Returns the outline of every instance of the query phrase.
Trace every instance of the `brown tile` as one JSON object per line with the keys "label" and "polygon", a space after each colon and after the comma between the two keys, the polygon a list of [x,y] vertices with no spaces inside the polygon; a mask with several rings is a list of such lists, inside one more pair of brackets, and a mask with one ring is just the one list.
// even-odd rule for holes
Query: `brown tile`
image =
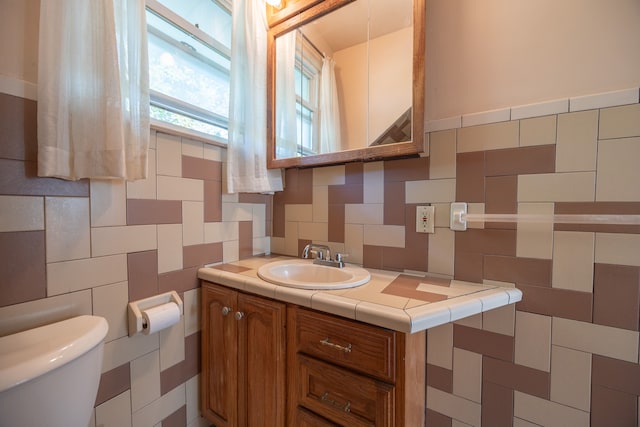
{"label": "brown tile", "polygon": [[127,199],[126,216],[127,214],[127,225],[169,224],[182,224],[182,201],[143,199]]}
{"label": "brown tile", "polygon": [[640,396],[640,365],[634,363],[597,355],[592,355],[592,384],[596,384],[605,387],[633,395]]}
{"label": "brown tile", "polygon": [[551,287],[552,273],[552,261],[541,259],[486,255],[483,262],[484,279],[513,283],[521,283],[531,285]]}
{"label": "brown tile", "polygon": [[437,412],[428,408],[426,410],[426,426],[433,427],[452,427],[452,418]]}
{"label": "brown tile", "polygon": [[164,395],[179,385],[192,378],[200,372],[200,332],[185,337],[185,359],[163,371],[160,372],[160,377],[161,395]]}
{"label": "brown tile", "polygon": [[197,276],[198,267],[194,267],[192,268],[187,268],[182,270],[178,270],[158,275],[158,288],[161,293],[174,290],[180,293],[199,287],[199,282]]}
{"label": "brown tile", "polygon": [[629,426],[634,427],[638,425],[638,400],[637,396],[624,393],[593,384],[591,398],[591,427]]}
{"label": "brown tile", "polygon": [[284,191],[275,193],[274,198],[277,197],[279,202],[291,204],[312,204],[313,174],[313,168],[303,169],[290,168],[285,171],[285,186]]}
{"label": "brown tile", "polygon": [[332,185],[328,186],[328,204],[333,205],[350,203],[353,204],[363,204],[363,184],[358,185]]}
{"label": "brown tile", "polygon": [[[640,215],[640,202],[583,202],[555,202],[555,214],[588,214],[611,215]],[[640,234],[640,225],[620,225],[598,224],[566,224],[556,223],[553,229],[564,231],[581,231],[611,233],[617,233]]]}
{"label": "brown tile", "polygon": [[348,185],[362,186],[364,182],[364,163],[355,162],[353,163],[349,163],[345,165],[345,184]]}
{"label": "brown tile", "polygon": [[594,271],[594,295],[593,322],[602,325],[638,331],[640,324],[640,267],[619,265],[595,264]]}
{"label": "brown tile", "polygon": [[494,255],[515,256],[516,252],[516,230],[486,229],[469,229],[463,232],[455,232],[455,249],[467,252],[475,252],[484,254]]}
{"label": "brown tile", "polygon": [[523,294],[521,302],[516,303],[516,309],[522,311],[539,314],[553,316],[580,321],[591,322],[592,314],[593,295],[591,293],[555,288],[532,286],[522,284],[518,284],[517,288],[521,290]]}
{"label": "brown tile", "polygon": [[454,347],[463,349],[495,358],[510,362],[514,361],[514,338],[509,336],[456,324],[454,324]]}
{"label": "brown tile", "polygon": [[152,296],[158,294],[158,275],[157,250],[140,252],[127,254],[128,283],[129,297],[129,301],[134,301]]}
{"label": "brown tile", "polygon": [[46,297],[46,284],[45,231],[27,231],[25,232],[0,232],[0,271],[1,282],[0,289],[0,307],[40,299]]}
{"label": "brown tile", "polygon": [[384,183],[383,225],[405,225],[405,182],[390,181]]}
{"label": "brown tile", "polygon": [[36,101],[0,93],[0,158],[7,159],[37,161],[37,105]]}
{"label": "brown tile", "polygon": [[426,379],[427,385],[449,393],[453,393],[453,372],[454,371],[431,364],[427,364]]}
{"label": "brown tile", "polygon": [[222,163],[218,161],[204,159],[187,156],[182,156],[182,177],[186,178],[218,181],[222,181]]}
{"label": "brown tile", "polygon": [[502,427],[511,427],[513,424],[513,404],[514,396],[513,389],[497,384],[486,381],[483,381],[482,388],[482,400],[481,423],[483,426]]}
{"label": "brown tile", "polygon": [[274,196],[272,208],[272,237],[285,237],[285,205],[281,201],[278,195],[280,193],[276,193]]}
{"label": "brown tile", "polygon": [[328,240],[331,242],[344,243],[345,235],[345,208],[344,204],[338,204],[336,205],[329,205],[328,222]]}
{"label": "brown tile", "polygon": [[28,195],[85,197],[89,197],[89,180],[85,179],[77,181],[70,181],[54,178],[41,178],[37,176],[37,163],[33,161],[24,161],[0,159],[0,194],[7,195]]}
{"label": "brown tile", "polygon": [[382,293],[387,294],[420,300],[428,302],[436,302],[446,300],[447,296],[443,294],[421,291],[417,289],[420,284],[428,281],[420,277],[401,274],[393,280],[388,286],[383,289]]}
{"label": "brown tile", "polygon": [[220,241],[215,243],[183,246],[183,267],[201,267],[207,264],[221,262],[223,258],[222,257],[223,245]]}
{"label": "brown tile", "polygon": [[[253,256],[253,221],[239,221],[239,259],[244,259],[249,258]],[[222,255],[222,245],[220,248],[220,258]]]}
{"label": "brown tile", "polygon": [[[487,177],[485,180],[485,212],[488,214],[513,214],[517,213],[518,206],[517,199],[517,176],[509,175],[510,176]],[[485,228],[516,229],[516,224],[514,223],[485,222]]]}
{"label": "brown tile", "polygon": [[161,423],[161,427],[187,427],[187,418],[186,405],[184,405],[176,411],[167,417],[163,419]]}
{"label": "brown tile", "polygon": [[384,161],[384,181],[408,181],[427,180],[429,177],[429,166],[428,157],[415,157],[417,158],[412,158]]}
{"label": "brown tile", "polygon": [[510,389],[516,390],[548,400],[550,396],[550,373],[498,359],[484,356],[483,359],[483,382],[487,382],[497,384]]}
{"label": "brown tile", "polygon": [[102,374],[100,380],[98,391],[94,406],[97,406],[131,388],[130,375],[130,363],[126,363],[122,365]]}
{"label": "brown tile", "polygon": [[485,157],[485,172],[486,176],[516,175],[525,174],[551,173],[555,172],[555,145],[543,145],[538,146],[493,150],[487,151]]}
{"label": "brown tile", "polygon": [[220,265],[212,266],[211,268],[234,273],[242,273],[251,270],[251,269],[246,267],[230,264],[222,264]]}
{"label": "brown tile", "polygon": [[304,248],[309,244],[313,243],[312,240],[302,239],[298,239],[298,249],[297,254],[302,254]]}
{"label": "brown tile", "polygon": [[459,250],[457,245],[455,249],[454,266],[454,278],[458,280],[481,283],[483,279],[483,254],[476,252],[468,252]]}
{"label": "brown tile", "polygon": [[265,204],[269,204],[270,200],[274,197],[272,195],[255,193],[238,193],[238,199],[239,203]]}
{"label": "brown tile", "polygon": [[407,246],[406,248],[382,247],[383,253],[383,264],[382,268],[394,271],[410,270],[423,271],[428,271],[428,251],[427,253],[428,242],[420,245],[416,244]]}
{"label": "brown tile", "polygon": [[467,202],[484,203],[485,191],[485,172],[484,168],[485,158],[485,151],[477,151],[479,152],[461,153],[457,154],[456,161],[456,201]]}
{"label": "brown tile", "polygon": [[204,204],[204,222],[222,222],[222,186],[221,182],[217,181],[205,180],[203,185],[204,197],[203,196]]}
{"label": "brown tile", "polygon": [[366,268],[381,269],[383,264],[383,252],[382,247],[378,246],[367,245],[363,245],[363,266]]}

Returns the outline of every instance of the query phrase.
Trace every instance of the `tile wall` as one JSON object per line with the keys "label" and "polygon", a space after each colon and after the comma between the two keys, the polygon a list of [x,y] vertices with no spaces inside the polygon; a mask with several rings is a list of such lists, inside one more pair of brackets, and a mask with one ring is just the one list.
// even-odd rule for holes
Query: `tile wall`
{"label": "tile wall", "polygon": [[[198,394],[200,329],[198,312],[199,286],[196,275],[198,267],[210,263],[228,262],[269,251],[271,199],[267,196],[223,194],[222,171],[226,150],[208,144],[153,131],[148,179],[129,183],[86,180],[75,182],[36,177],[36,102],[0,93],[0,260],[0,336],[78,314],[95,314],[107,318],[110,328],[106,339],[103,372],[92,424],[96,426],[191,426],[206,425],[198,415]],[[156,334],[128,337],[126,311],[127,302],[175,289],[184,300],[185,316],[178,325]]]}
{"label": "tile wall", "polygon": [[[419,158],[286,171],[287,190],[274,196],[271,252],[295,255],[310,241],[329,244],[334,250],[350,254],[348,260],[368,267],[421,272],[475,282],[488,282],[517,287],[523,291],[523,302],[429,330],[427,349],[427,422],[429,426],[637,426],[639,418],[640,375],[639,354],[640,299],[640,226],[541,224],[476,223],[463,233],[449,230],[449,202],[468,201],[471,213],[574,214],[640,214],[640,107],[637,88],[627,91],[557,101],[447,119],[430,124],[428,155]],[[436,206],[436,234],[415,234],[415,206],[429,204]]]}

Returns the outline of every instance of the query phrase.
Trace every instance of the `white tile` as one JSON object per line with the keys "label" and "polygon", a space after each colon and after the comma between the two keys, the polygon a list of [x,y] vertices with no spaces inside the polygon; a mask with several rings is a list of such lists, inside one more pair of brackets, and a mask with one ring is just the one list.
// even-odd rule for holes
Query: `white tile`
{"label": "white tile", "polygon": [[159,352],[155,351],[131,361],[130,367],[131,371],[131,397],[132,411],[134,412],[147,405],[160,397],[160,367]]}
{"label": "white tile", "polygon": [[554,254],[552,264],[552,287],[584,292],[593,292],[594,237],[594,233],[588,232],[576,232],[554,231]]}
{"label": "white tile", "polygon": [[182,177],[182,145],[179,137],[162,133],[157,133],[156,145],[157,165],[157,174],[167,176],[178,177]]}
{"label": "white tile", "polygon": [[595,263],[614,264],[640,266],[640,235],[634,234],[606,233],[596,233],[595,248]]}
{"label": "white tile", "polygon": [[345,184],[345,165],[338,165],[336,166],[332,166],[316,168],[313,169],[313,186],[343,185]]}
{"label": "white tile", "polygon": [[29,329],[82,315],[92,315],[92,299],[91,290],[85,290],[31,301],[23,303],[0,307],[0,336],[4,336]]}
{"label": "white tile", "polygon": [[156,190],[156,150],[151,148],[148,152],[148,168],[147,177],[144,179],[133,181],[128,181],[126,184],[127,198],[132,199],[156,199],[157,195]]}
{"label": "white tile", "polygon": [[434,224],[436,228],[450,228],[450,203],[432,203],[431,205],[435,207],[435,217],[434,215],[435,222]]}
{"label": "white tile", "polygon": [[[253,208],[251,204],[245,203],[223,203],[222,208],[222,221],[253,221]],[[308,221],[312,217],[309,215],[303,219]],[[309,205],[303,205],[306,206],[311,206]]]}
{"label": "white tile", "polygon": [[364,245],[383,246],[405,248],[405,226],[385,225],[364,225]]}
{"label": "white tile", "polygon": [[453,276],[454,272],[455,246],[455,232],[447,228],[436,228],[435,233],[430,235],[428,242],[429,246],[428,255],[428,272],[433,273],[441,274]]}
{"label": "white tile", "polygon": [[164,329],[158,332],[160,346],[159,351],[160,371],[163,371],[185,360],[185,345],[184,341],[185,337],[185,333],[184,316],[181,317],[178,323],[166,329]]}
{"label": "white tile", "polygon": [[352,224],[345,224],[345,253],[348,254],[347,262],[363,265],[364,228],[362,225]]}
{"label": "white tile", "polygon": [[91,205],[91,226],[123,226],[127,224],[126,219],[126,186],[124,181],[112,181],[91,179],[90,183]]}
{"label": "white tile", "polygon": [[363,224],[376,225],[374,224],[382,225],[384,221],[384,204],[345,204],[345,224]]}
{"label": "white tile", "polygon": [[[374,203],[384,203],[384,162],[371,162],[369,163],[364,163],[363,168],[364,177],[363,180],[363,201],[365,204]],[[314,188],[314,194],[318,189],[319,188]]]}
{"label": "white tile", "polygon": [[546,372],[550,372],[551,354],[551,333],[552,329],[551,325],[552,321],[551,317],[525,312],[517,311],[515,325],[515,363],[524,366]]}
{"label": "white tile", "polygon": [[223,242],[223,263],[227,263],[234,262],[239,260],[239,243],[236,239],[236,241],[227,241]]}
{"label": "white tile", "polygon": [[91,256],[89,199],[76,197],[45,197],[46,253],[47,262],[63,261],[86,258]]}
{"label": "white tile", "polygon": [[[522,222],[517,224],[516,252],[516,256],[523,258],[551,259],[553,252],[553,222],[543,223],[530,223]],[[518,213],[528,215],[554,215],[554,203],[519,203],[518,208]]]}
{"label": "white tile", "polygon": [[483,312],[483,330],[498,333],[503,335],[514,336],[515,332],[515,304],[510,304],[505,306]]}
{"label": "white tile", "polygon": [[252,204],[252,232],[254,238],[260,237],[264,237],[266,234],[266,205],[262,204]]}
{"label": "white tile", "polygon": [[226,148],[219,147],[215,145],[204,143],[204,151],[203,155],[204,159],[217,161],[222,162],[226,160]]}
{"label": "white tile", "polygon": [[253,239],[253,255],[271,254],[270,245],[270,237],[266,236]]}
{"label": "white tile", "polygon": [[182,224],[162,224],[157,226],[158,244],[158,274],[183,269],[183,255],[182,228]]}
{"label": "white tile", "polygon": [[160,398],[155,400],[146,406],[137,411],[132,414],[133,422],[133,427],[147,427],[151,426],[158,427],[161,425],[161,421],[185,405],[186,401],[186,395],[185,384],[182,384],[165,394]]}
{"label": "white tile", "polygon": [[409,328],[411,325],[411,320],[407,314],[403,312],[401,313],[396,309],[384,305],[367,302],[361,302],[356,307],[356,320],[400,331],[409,332]]}
{"label": "white tile", "polygon": [[635,202],[640,201],[640,186],[631,184],[640,182],[640,167],[638,167],[638,159],[640,159],[640,137],[602,140],[598,144],[598,150],[597,159],[598,163],[597,172],[597,182],[596,201],[626,201]]}
{"label": "white tile", "polygon": [[299,224],[299,239],[311,240],[316,242],[321,241],[328,241],[328,223],[301,222]]}
{"label": "white tile", "polygon": [[481,404],[482,388],[482,355],[462,349],[454,348],[453,351],[453,394]]}
{"label": "white tile", "polygon": [[405,185],[405,199],[406,203],[438,203],[455,202],[456,184],[455,179],[438,179],[435,180],[407,181]]}
{"label": "white tile", "polygon": [[128,390],[103,403],[95,408],[95,417],[96,425],[100,427],[131,427],[132,423],[131,416],[131,395],[130,390]]}
{"label": "white tile", "polygon": [[456,178],[456,130],[447,130],[449,131],[435,132],[430,134],[429,169],[429,179]]}
{"label": "white tile", "polygon": [[305,307],[311,307],[312,303],[312,297],[315,291],[303,289],[299,289],[282,286],[277,286],[275,289],[275,293],[276,297],[279,301],[283,301]]}
{"label": "white tile", "polygon": [[529,118],[538,117],[556,114],[568,112],[569,108],[569,99],[565,98],[566,99],[561,99],[513,107],[511,109],[511,120],[517,120]]}
{"label": "white tile", "polygon": [[93,307],[93,314],[104,317],[108,322],[109,327],[107,335],[105,339],[106,342],[122,337],[126,336],[128,332],[127,305],[129,301],[128,294],[128,282],[115,283],[115,284],[96,287],[92,289]]}
{"label": "white tile", "polygon": [[453,324],[449,323],[429,329],[427,332],[427,363],[447,369],[453,369]]}
{"label": "white tile", "polygon": [[442,414],[470,425],[479,427],[481,424],[481,404],[453,395],[427,385],[427,408],[431,409]]}
{"label": "white tile", "polygon": [[462,126],[462,116],[454,116],[448,118],[438,119],[427,121],[425,125],[425,130],[429,132],[433,132],[445,130],[461,128]]}
{"label": "white tile", "polygon": [[462,116],[462,127],[466,127],[480,125],[495,123],[499,122],[503,122],[511,120],[511,111],[509,107],[504,109],[499,109],[495,110],[476,113],[466,114]]}
{"label": "white tile", "polygon": [[328,186],[317,186],[313,188],[312,201],[312,217],[314,222],[328,222],[329,213],[328,198]]}
{"label": "white tile", "polygon": [[590,411],[591,385],[591,366],[592,354],[557,346],[552,346],[552,353],[550,395],[550,400],[579,409],[586,411]]}
{"label": "white tile", "polygon": [[298,239],[299,234],[298,229],[298,223],[293,221],[286,221],[285,224],[285,250],[282,254],[284,255],[299,256]]}
{"label": "white tile", "polygon": [[117,255],[89,258],[78,260],[47,264],[47,295],[51,296],[125,281],[127,280],[127,261],[125,253]]}
{"label": "white tile", "polygon": [[182,201],[182,245],[187,246],[196,245],[204,243],[204,202],[198,202]]}
{"label": "white tile", "polygon": [[186,138],[182,138],[181,151],[182,149],[182,155],[185,156],[193,157],[201,159],[204,158],[204,143],[200,141],[197,141]]}
{"label": "white tile", "polygon": [[311,301],[311,308],[351,319],[355,319],[356,313],[356,306],[359,301],[357,300],[329,293],[319,292],[313,294]]}
{"label": "white tile", "polygon": [[157,334],[146,335],[144,334],[137,334],[132,337],[124,337],[105,343],[103,359],[102,374],[140,357],[159,349],[159,339]]}
{"label": "white tile", "polygon": [[556,144],[557,136],[557,118],[556,114],[551,116],[544,116],[520,120],[520,125],[519,146],[522,147],[530,146],[551,145]]}
{"label": "white tile", "polygon": [[40,230],[44,230],[44,197],[18,196],[0,196],[0,232],[33,231]]}
{"label": "white tile", "polygon": [[636,364],[638,360],[638,332],[567,319],[554,317],[552,324],[552,344],[561,346],[585,352],[598,354],[604,356],[628,361]]}
{"label": "white tile", "polygon": [[100,227],[91,229],[91,252],[93,257],[144,251],[149,250],[157,249],[156,225],[139,225],[135,226],[111,227]]}
{"label": "white tile", "polygon": [[586,427],[590,425],[589,412],[582,411],[537,397],[522,393],[518,391],[514,391],[514,416],[547,427],[585,426]]}
{"label": "white tile", "polygon": [[513,420],[513,427],[539,427],[539,425],[522,419],[520,418],[514,417]]}
{"label": "white tile", "polygon": [[158,200],[179,200],[204,201],[204,187],[203,180],[166,176],[159,176],[157,178],[157,196]]}
{"label": "white tile", "polygon": [[446,302],[450,313],[450,321],[454,321],[468,317],[482,312],[482,303],[478,300],[476,295],[466,295],[448,299]]}
{"label": "white tile", "polygon": [[628,89],[603,93],[570,98],[570,111],[578,111],[610,107],[629,104],[638,103],[639,101],[639,92],[637,87]]}
{"label": "white tile", "polygon": [[199,387],[200,375],[196,375],[185,382],[186,403],[186,418],[187,424],[195,421],[200,417],[199,404]]}
{"label": "white tile", "polygon": [[457,131],[457,153],[509,148],[516,148],[519,144],[519,121],[496,123],[462,128]]}
{"label": "white tile", "polygon": [[572,172],[570,173],[554,173],[544,174],[522,175],[518,175],[518,202],[591,202],[595,200],[595,172]]}
{"label": "white tile", "polygon": [[633,104],[624,106],[604,109],[600,110],[599,135],[599,139],[609,139],[629,137],[640,136],[640,104]]}
{"label": "white tile", "polygon": [[596,110],[585,111],[558,115],[557,128],[556,159],[555,172],[594,171],[596,168],[597,141],[598,135],[598,120],[599,112]]}
{"label": "white tile", "polygon": [[221,242],[224,240],[225,230],[225,223],[221,222],[208,222],[204,224],[204,244]]}
{"label": "white tile", "polygon": [[308,204],[285,204],[285,221],[309,221],[313,216],[313,206]]}

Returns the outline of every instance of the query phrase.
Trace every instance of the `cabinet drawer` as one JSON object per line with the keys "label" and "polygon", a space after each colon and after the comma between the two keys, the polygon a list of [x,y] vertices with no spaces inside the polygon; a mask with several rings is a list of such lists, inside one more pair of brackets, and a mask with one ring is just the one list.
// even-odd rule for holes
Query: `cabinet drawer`
{"label": "cabinet drawer", "polygon": [[296,364],[298,382],[296,392],[297,404],[323,416],[333,422],[348,426],[392,426],[394,418],[395,396],[393,386],[373,378],[362,376],[346,370],[303,355],[298,354]]}
{"label": "cabinet drawer", "polygon": [[396,376],[396,333],[392,331],[295,307],[290,309],[289,318],[295,323],[293,342],[295,350],[352,370],[370,375],[388,382],[395,382]]}
{"label": "cabinet drawer", "polygon": [[300,427],[340,427],[339,425],[329,421],[315,414],[300,407],[296,407],[294,418],[292,421],[291,426]]}

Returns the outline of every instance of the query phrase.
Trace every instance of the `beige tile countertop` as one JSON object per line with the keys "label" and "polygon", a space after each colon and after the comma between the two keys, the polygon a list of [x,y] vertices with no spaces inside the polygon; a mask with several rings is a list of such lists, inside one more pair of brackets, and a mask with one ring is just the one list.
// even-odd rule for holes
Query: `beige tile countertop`
{"label": "beige tile countertop", "polygon": [[261,256],[230,263],[201,268],[197,273],[200,279],[220,284],[232,288],[329,313],[406,333],[413,333],[520,301],[523,294],[519,289],[481,284],[387,271],[368,269],[371,275],[370,281],[358,287],[338,290],[309,290],[286,287],[267,282],[258,277],[256,270],[265,263],[293,258],[281,256]]}

